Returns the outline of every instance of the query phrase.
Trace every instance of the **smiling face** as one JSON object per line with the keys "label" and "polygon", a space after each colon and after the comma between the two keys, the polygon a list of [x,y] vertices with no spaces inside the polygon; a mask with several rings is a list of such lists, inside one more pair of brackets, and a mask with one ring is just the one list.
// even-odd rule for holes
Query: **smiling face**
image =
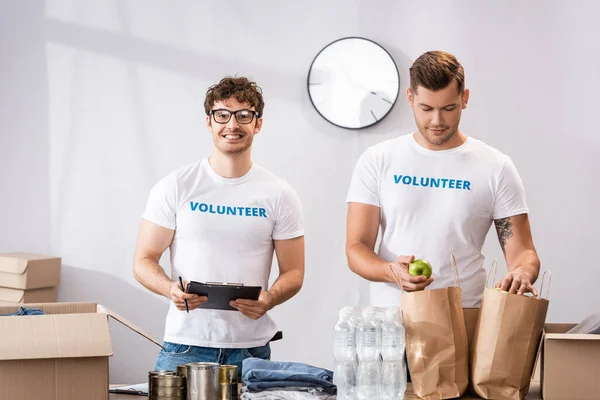
{"label": "smiling face", "polygon": [[[254,117],[250,123],[246,124],[242,124],[237,121],[236,117],[232,114],[228,122],[224,123],[217,122],[214,115],[208,115],[206,118],[207,127],[212,134],[215,147],[219,152],[225,155],[238,155],[247,151],[250,151],[253,140],[255,134],[259,133],[262,126],[262,118]],[[254,108],[247,103],[241,103],[234,98],[229,98],[222,101],[215,101],[212,110],[228,110],[232,112],[240,110],[249,110],[254,111]]]}
{"label": "smiling face", "polygon": [[444,150],[459,146],[465,140],[458,129],[462,112],[466,108],[469,96],[469,89],[460,90],[457,83],[453,81],[443,89],[437,90],[432,90],[419,86],[415,90],[407,89],[407,95],[409,103],[414,112],[414,116],[418,131],[416,135],[417,142],[431,150]]}

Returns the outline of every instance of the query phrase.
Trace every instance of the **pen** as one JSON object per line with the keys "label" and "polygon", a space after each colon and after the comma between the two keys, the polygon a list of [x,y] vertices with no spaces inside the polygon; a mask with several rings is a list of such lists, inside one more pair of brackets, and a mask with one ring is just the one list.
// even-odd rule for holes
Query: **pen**
{"label": "pen", "polygon": [[[184,293],[185,291],[185,287],[184,289],[183,281],[181,276],[179,276],[179,280],[181,289]],[[186,309],[186,312],[189,313],[189,310],[187,300],[184,300]]]}

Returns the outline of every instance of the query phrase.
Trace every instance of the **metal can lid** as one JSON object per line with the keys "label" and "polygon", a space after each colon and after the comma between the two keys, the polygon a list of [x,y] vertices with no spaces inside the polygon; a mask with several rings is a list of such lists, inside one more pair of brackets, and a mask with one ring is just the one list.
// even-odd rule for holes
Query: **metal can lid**
{"label": "metal can lid", "polygon": [[181,364],[177,366],[177,375],[182,376],[187,376],[187,367],[185,364]]}
{"label": "metal can lid", "polygon": [[192,363],[186,364],[187,366],[187,370],[215,370],[219,368],[219,364],[217,363],[202,362],[198,362],[196,363]]}
{"label": "metal can lid", "polygon": [[149,371],[148,375],[149,377],[154,376],[172,375],[176,375],[175,371],[167,370],[156,370],[154,371]]}

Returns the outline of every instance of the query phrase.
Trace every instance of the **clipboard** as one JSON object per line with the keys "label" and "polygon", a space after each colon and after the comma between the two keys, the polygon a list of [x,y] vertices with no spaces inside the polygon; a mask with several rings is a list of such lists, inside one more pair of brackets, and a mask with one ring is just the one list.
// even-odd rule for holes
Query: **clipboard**
{"label": "clipboard", "polygon": [[140,383],[142,384],[128,385],[108,388],[110,393],[126,394],[142,396],[148,396],[148,383]]}
{"label": "clipboard", "polygon": [[246,286],[240,283],[212,282],[203,283],[194,281],[189,281],[186,292],[208,297],[208,301],[202,304],[197,308],[210,309],[239,311],[229,305],[229,301],[240,299],[258,300],[262,287],[260,286]]}

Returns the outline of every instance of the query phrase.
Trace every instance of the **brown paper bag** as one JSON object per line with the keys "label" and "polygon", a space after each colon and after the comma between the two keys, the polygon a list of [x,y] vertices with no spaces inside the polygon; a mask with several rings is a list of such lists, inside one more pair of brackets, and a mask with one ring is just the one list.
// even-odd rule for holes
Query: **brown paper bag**
{"label": "brown paper bag", "polygon": [[[528,394],[534,363],[538,350],[549,302],[546,298],[512,294],[488,288],[486,282],[480,311],[470,354],[470,375],[472,390],[484,399],[492,399],[521,400]],[[491,272],[496,269],[493,265]]]}
{"label": "brown paper bag", "polygon": [[[468,360],[470,360],[470,356],[472,349],[472,345],[479,314],[480,308],[463,308],[466,329],[468,342]],[[470,396],[478,397],[474,391],[471,384],[469,385],[465,394],[465,395]],[[470,370],[469,375],[470,377]]]}
{"label": "brown paper bag", "polygon": [[463,312],[465,320],[465,325],[467,334],[468,344],[468,349],[471,348],[477,322],[479,316],[480,308],[463,308]]}
{"label": "brown paper bag", "polygon": [[[408,363],[414,392],[422,399],[444,399],[460,397],[466,390],[468,383],[468,344],[457,269],[453,256],[452,263],[454,270],[457,287],[452,287],[411,292],[404,292],[401,296],[401,307],[406,333],[406,347]],[[400,280],[398,284],[402,288]]]}

